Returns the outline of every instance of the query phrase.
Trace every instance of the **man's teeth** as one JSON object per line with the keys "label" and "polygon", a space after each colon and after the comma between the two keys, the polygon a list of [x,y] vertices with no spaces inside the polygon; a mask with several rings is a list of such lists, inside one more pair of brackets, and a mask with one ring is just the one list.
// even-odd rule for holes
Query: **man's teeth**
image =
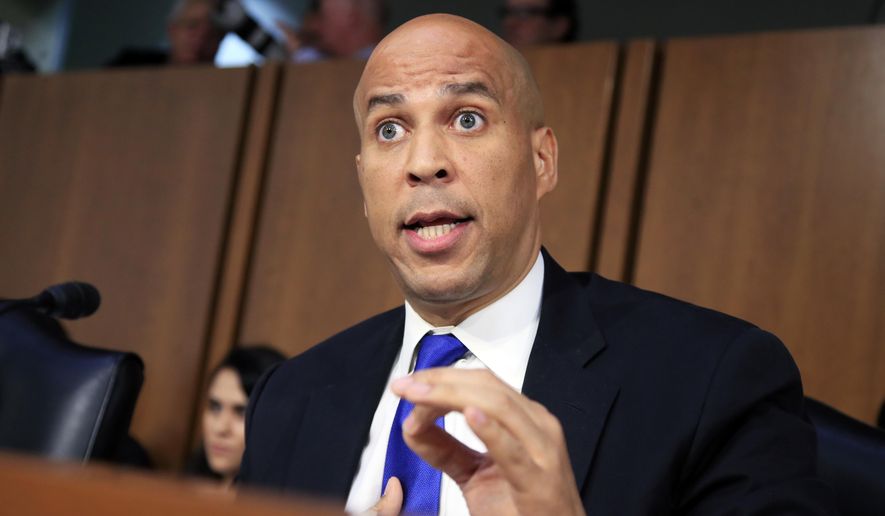
{"label": "man's teeth", "polygon": [[447,224],[443,224],[431,226],[420,227],[415,230],[419,237],[426,240],[438,238],[452,231],[455,227],[457,223],[449,223]]}

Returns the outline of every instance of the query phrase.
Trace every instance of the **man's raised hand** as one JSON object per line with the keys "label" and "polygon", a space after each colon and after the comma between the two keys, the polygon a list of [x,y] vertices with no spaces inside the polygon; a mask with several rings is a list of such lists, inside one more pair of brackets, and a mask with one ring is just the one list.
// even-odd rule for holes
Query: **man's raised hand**
{"label": "man's raised hand", "polygon": [[[407,445],[432,466],[449,475],[460,487],[472,515],[529,514],[585,514],[575,483],[560,423],[546,408],[517,392],[487,370],[469,370],[449,368],[438,368],[419,371],[391,383],[392,391],[416,405],[403,424],[403,436]],[[479,453],[469,448],[435,425],[435,420],[451,410],[463,413],[470,427],[488,449],[488,453]]]}

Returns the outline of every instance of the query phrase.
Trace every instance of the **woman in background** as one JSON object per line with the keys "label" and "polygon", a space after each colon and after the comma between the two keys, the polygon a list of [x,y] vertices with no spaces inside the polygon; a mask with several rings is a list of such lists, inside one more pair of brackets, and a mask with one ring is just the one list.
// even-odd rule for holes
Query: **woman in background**
{"label": "woman in background", "polygon": [[187,465],[186,472],[193,475],[213,478],[221,481],[225,487],[230,486],[239,470],[245,445],[244,426],[244,415],[249,396],[255,384],[264,372],[284,359],[284,355],[269,347],[261,346],[235,348],[225,357],[211,375],[202,417],[202,443]]}

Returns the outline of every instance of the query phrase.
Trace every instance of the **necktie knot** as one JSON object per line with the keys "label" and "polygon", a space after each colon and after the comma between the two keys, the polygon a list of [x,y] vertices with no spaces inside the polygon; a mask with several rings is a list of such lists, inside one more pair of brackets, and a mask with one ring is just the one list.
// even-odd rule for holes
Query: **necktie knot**
{"label": "necktie knot", "polygon": [[436,367],[444,367],[449,366],[464,356],[468,350],[456,337],[450,334],[428,334],[423,337],[419,343],[418,353],[415,366],[415,370],[421,370]]}

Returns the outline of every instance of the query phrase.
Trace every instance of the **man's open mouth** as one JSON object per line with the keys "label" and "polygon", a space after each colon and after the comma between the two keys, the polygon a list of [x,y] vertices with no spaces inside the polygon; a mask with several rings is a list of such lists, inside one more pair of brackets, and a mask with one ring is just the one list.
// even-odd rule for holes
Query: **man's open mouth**
{"label": "man's open mouth", "polygon": [[438,238],[451,232],[459,225],[473,220],[472,217],[465,217],[461,218],[447,214],[445,215],[415,216],[403,225],[404,229],[413,231],[421,238],[425,240],[430,240]]}

